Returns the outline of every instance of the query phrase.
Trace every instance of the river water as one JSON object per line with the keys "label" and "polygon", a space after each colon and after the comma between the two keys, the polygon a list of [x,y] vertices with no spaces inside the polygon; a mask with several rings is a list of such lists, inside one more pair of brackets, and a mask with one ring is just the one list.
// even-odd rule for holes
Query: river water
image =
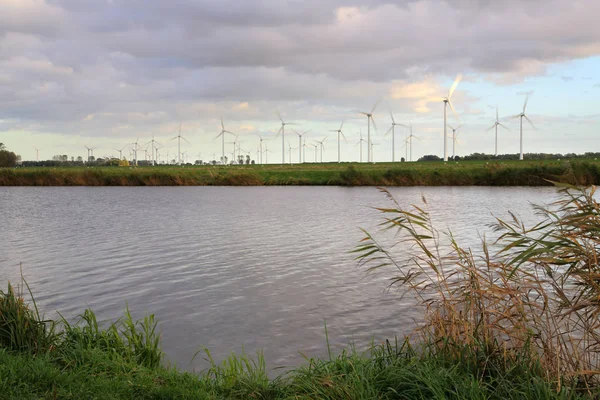
{"label": "river water", "polygon": [[[409,296],[402,298],[398,290],[386,290],[392,272],[369,275],[358,266],[349,252],[363,236],[359,226],[375,233],[382,216],[371,207],[390,206],[389,200],[375,188],[305,187],[156,187],[150,188],[76,187],[8,187],[0,188],[0,283],[5,291],[7,281],[19,281],[19,262],[42,310],[52,318],[57,310],[70,321],[89,306],[103,322],[120,318],[127,303],[135,318],[151,313],[157,317],[168,361],[185,370],[201,370],[207,366],[202,357],[191,358],[202,345],[219,361],[232,352],[264,352],[269,368],[294,366],[302,361],[302,354],[310,357],[327,355],[324,322],[334,351],[352,343],[363,349],[368,343],[409,333],[421,316]],[[530,203],[546,204],[557,197],[554,188],[423,187],[389,189],[401,204],[420,204],[424,194],[437,229],[450,228],[461,243],[475,247],[480,235],[491,232],[492,214],[505,218],[509,209],[530,222],[536,221]]]}

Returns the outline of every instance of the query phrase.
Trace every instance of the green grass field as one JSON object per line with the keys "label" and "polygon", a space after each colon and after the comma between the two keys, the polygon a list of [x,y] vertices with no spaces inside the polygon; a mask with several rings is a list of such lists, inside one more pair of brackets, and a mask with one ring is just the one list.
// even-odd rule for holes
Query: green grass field
{"label": "green grass field", "polygon": [[365,163],[314,163],[287,165],[188,166],[124,167],[27,167],[12,169],[0,169],[0,186],[182,186],[205,185],[247,186],[272,185],[334,185],[357,186],[439,186],[443,185],[462,186],[482,185],[499,186],[536,186],[549,185],[548,180],[584,184],[600,184],[600,162],[593,160],[581,160],[573,161],[564,160],[526,161],[463,161],[444,164],[438,162],[384,163],[369,164]]}

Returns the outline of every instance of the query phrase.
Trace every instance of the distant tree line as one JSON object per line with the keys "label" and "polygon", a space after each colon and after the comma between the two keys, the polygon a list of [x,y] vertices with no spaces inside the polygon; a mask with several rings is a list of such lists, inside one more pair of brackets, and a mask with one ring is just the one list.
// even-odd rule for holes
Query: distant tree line
{"label": "distant tree line", "polygon": [[2,143],[0,143],[0,167],[15,167],[21,160],[20,156],[6,149],[6,146]]}
{"label": "distant tree line", "polygon": [[[568,153],[564,154],[558,153],[524,153],[524,159],[529,160],[539,160],[562,159],[579,159],[600,158],[600,152],[587,152],[582,154]],[[452,157],[448,157],[449,161],[472,161],[495,160],[519,160],[519,154],[517,153],[496,155],[480,153],[474,153],[462,157],[458,156]],[[418,159],[418,161],[442,161],[442,158],[436,155],[426,155]]]}

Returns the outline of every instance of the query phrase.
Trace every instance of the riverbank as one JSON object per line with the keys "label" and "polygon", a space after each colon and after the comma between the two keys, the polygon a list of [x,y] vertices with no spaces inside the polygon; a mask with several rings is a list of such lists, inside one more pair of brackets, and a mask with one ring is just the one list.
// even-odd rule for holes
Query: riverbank
{"label": "riverbank", "polygon": [[41,318],[34,303],[29,307],[10,285],[8,291],[0,293],[0,390],[3,399],[80,399],[84,398],[139,399],[427,399],[435,398],[454,399],[488,398],[509,399],[537,398],[556,399],[578,398],[573,390],[566,388],[558,389],[544,378],[543,371],[533,359],[520,360],[518,365],[503,366],[491,360],[482,376],[480,368],[473,368],[475,359],[466,358],[461,361],[438,354],[414,351],[407,342],[379,344],[362,353],[352,350],[324,359],[313,359],[274,379],[270,379],[265,361],[260,354],[253,358],[244,355],[231,357],[219,364],[212,361],[209,351],[199,354],[211,362],[211,367],[199,374],[193,374],[163,365],[157,324],[151,316],[134,322],[128,310],[120,320],[102,328],[91,310],[86,310],[74,325],[64,321],[52,321]]}
{"label": "riverbank", "polygon": [[453,162],[445,164],[430,162],[369,164],[363,163],[345,163],[278,165],[198,166],[114,167],[27,167],[11,169],[0,169],[0,186],[243,186],[288,185],[395,186],[549,186],[551,181],[567,182],[585,185],[600,184],[600,162],[593,160],[562,161],[548,160],[544,161],[511,161],[493,162],[471,161]]}

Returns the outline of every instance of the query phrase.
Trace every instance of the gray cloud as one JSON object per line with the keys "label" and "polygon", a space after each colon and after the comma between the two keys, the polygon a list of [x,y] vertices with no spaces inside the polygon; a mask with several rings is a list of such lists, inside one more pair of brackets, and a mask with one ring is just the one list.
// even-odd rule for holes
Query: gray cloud
{"label": "gray cloud", "polygon": [[[429,87],[418,87],[429,96],[438,95],[435,77],[451,78],[458,72],[487,74],[497,83],[515,82],[544,72],[548,64],[600,54],[600,38],[596,18],[600,11],[600,3],[590,0],[567,2],[560,0],[504,1],[478,0],[410,0],[404,1],[362,0],[307,0],[303,1],[259,0],[237,1],[147,0],[22,0],[0,3],[0,129],[25,129],[33,131],[91,135],[121,135],[126,132],[170,129],[174,120],[189,120],[190,126],[200,126],[198,120],[214,125],[216,114],[228,114],[233,118],[260,118],[265,115],[273,117],[274,108],[287,108],[293,118],[332,120],[388,94],[395,83],[429,82]],[[402,95],[394,99],[394,106],[409,110],[428,105]],[[477,109],[464,104],[464,113],[477,115]],[[236,104],[250,102],[250,108],[235,111]]]}

